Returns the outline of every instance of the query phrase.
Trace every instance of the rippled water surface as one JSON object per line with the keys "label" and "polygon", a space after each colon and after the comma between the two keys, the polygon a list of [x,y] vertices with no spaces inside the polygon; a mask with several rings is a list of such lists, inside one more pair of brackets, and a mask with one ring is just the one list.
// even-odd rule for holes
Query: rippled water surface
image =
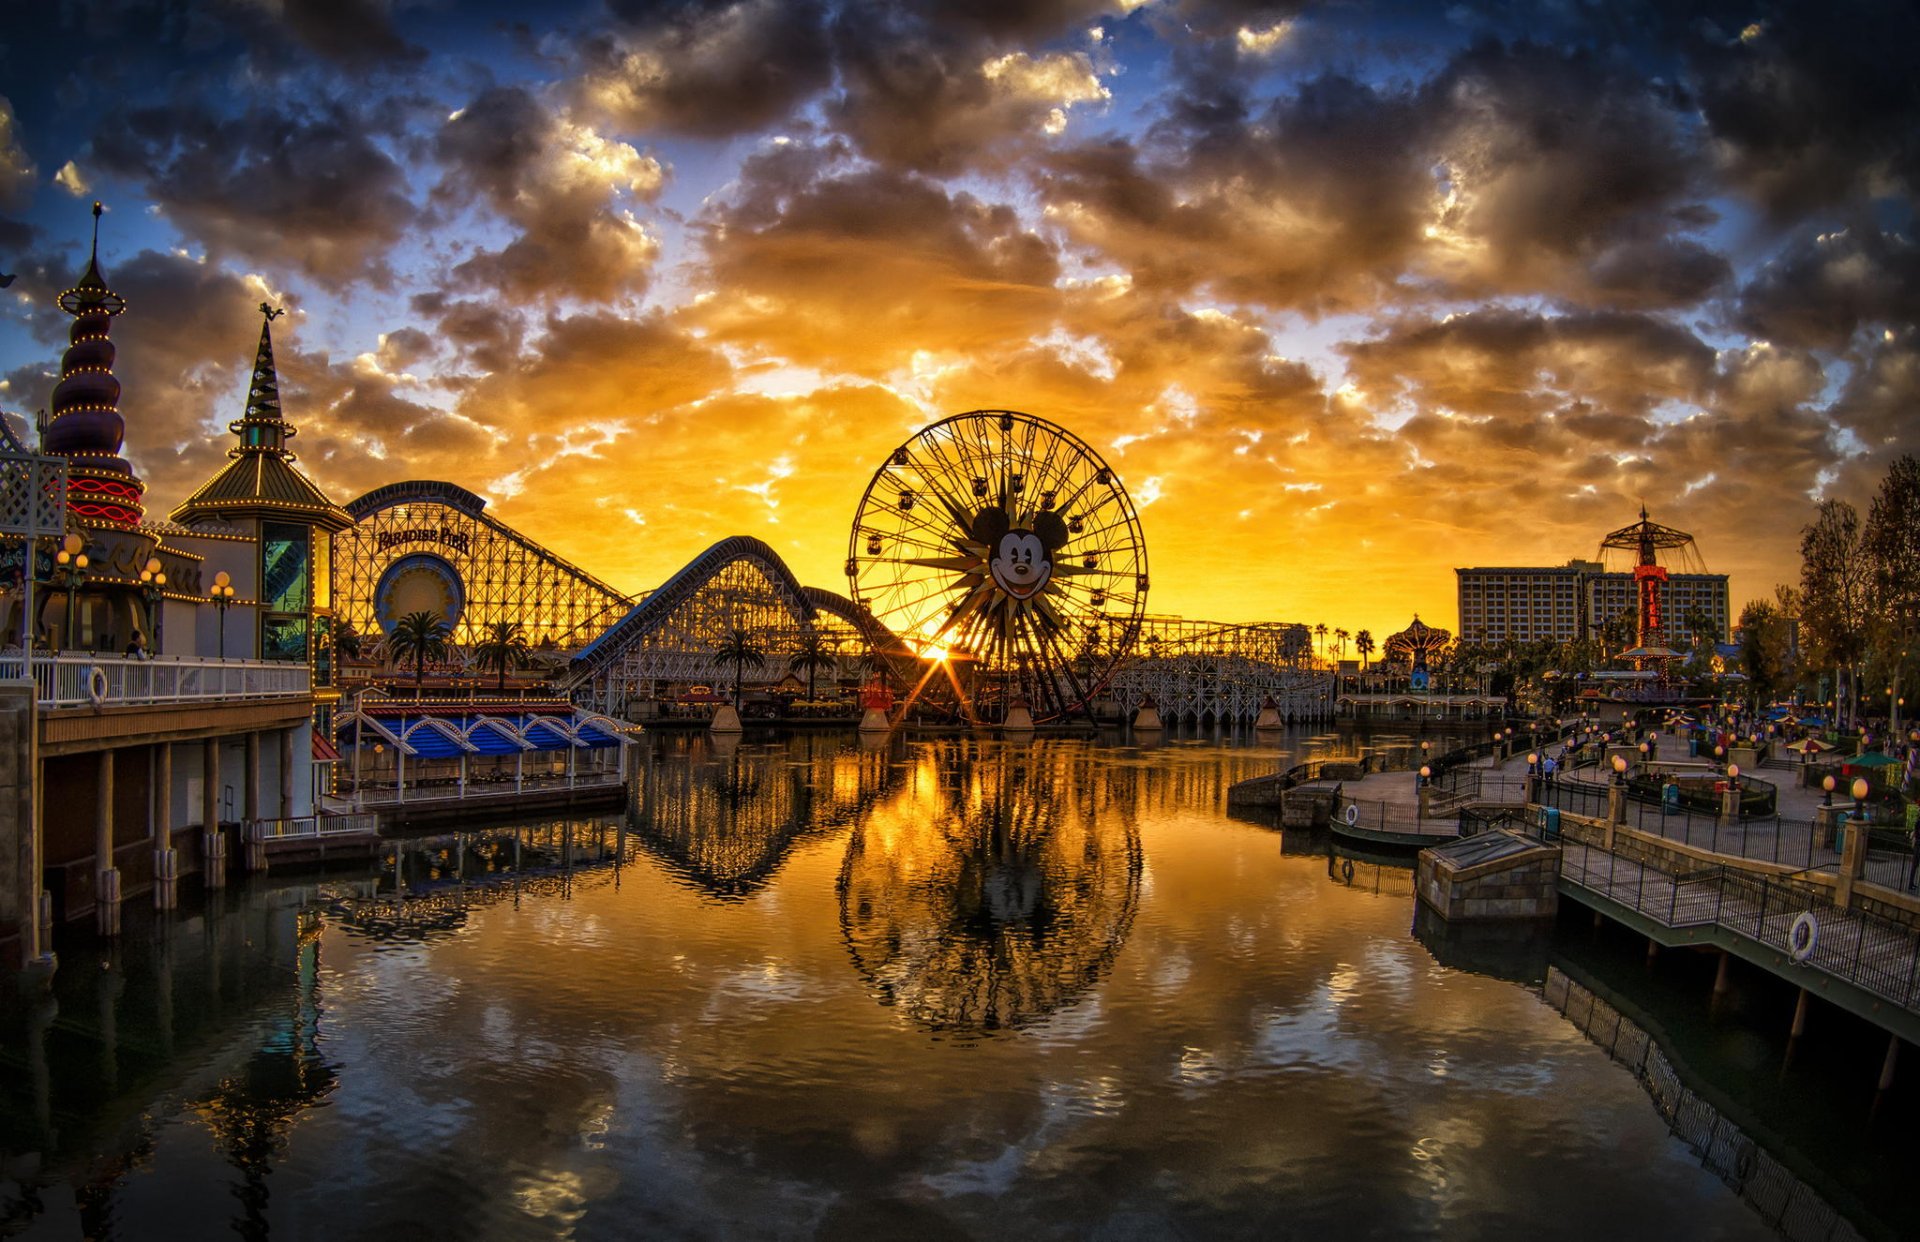
{"label": "rippled water surface", "polygon": [[1278,832],[1224,814],[1230,781],[1274,769],[1276,751],[1180,743],[1146,750],[1051,739],[1026,746],[941,738],[867,750],[850,738],[809,735],[717,753],[705,738],[656,739],[636,814],[414,840],[396,874],[270,877],[184,915],[131,925],[120,947],[65,946],[53,999],[10,1011],[3,1030],[0,1233],[36,1238],[1055,1237],[1766,1237],[1759,1219],[1671,1137],[1634,1081],[1523,985],[1443,967],[1415,936],[1408,875],[1361,866],[1352,882]]}

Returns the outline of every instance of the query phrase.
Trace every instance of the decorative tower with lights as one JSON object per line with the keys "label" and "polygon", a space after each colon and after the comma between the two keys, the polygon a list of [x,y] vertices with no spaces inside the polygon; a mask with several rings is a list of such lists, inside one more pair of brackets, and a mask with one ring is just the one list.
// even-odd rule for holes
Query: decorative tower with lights
{"label": "decorative tower with lights", "polygon": [[121,387],[113,372],[115,348],[109,337],[112,319],[127,310],[126,300],[107,286],[98,259],[99,222],[104,208],[95,202],[92,250],[85,270],[76,285],[61,294],[57,304],[74,319],[60,375],[50,398],[51,417],[44,431],[42,450],[69,460],[68,527],[50,595],[39,611],[42,631],[54,636],[54,646],[70,650],[118,651],[127,646],[147,647],[154,631],[141,573],[153,566],[158,537],[142,528],[144,484],[122,453],[126,424],[119,410]]}
{"label": "decorative tower with lights", "polygon": [[270,326],[283,312],[262,303],[263,322],[243,417],[229,425],[238,442],[229,452],[230,461],[172,513],[174,520],[189,527],[222,526],[255,538],[259,552],[255,564],[231,566],[231,583],[241,589],[233,605],[250,605],[255,627],[249,645],[261,659],[308,662],[314,667],[316,698],[331,681],[329,636],[331,536],[352,525],[352,518],[304,475],[287,443],[297,432],[282,414]]}

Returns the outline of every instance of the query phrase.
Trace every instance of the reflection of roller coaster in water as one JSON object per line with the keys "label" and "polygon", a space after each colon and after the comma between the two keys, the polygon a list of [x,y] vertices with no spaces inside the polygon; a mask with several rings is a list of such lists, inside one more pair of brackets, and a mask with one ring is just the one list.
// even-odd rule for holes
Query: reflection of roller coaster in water
{"label": "reflection of roller coaster in water", "polygon": [[986,1032],[1029,1024],[1071,1004],[1109,969],[1126,938],[1138,904],[1144,858],[1129,790],[1087,762],[1064,771],[1043,752],[980,751],[969,741],[928,749],[902,798],[873,809],[849,840],[838,885],[843,933],[857,967],[870,982],[878,999],[936,1030]]}
{"label": "reflection of roller coaster in water", "polygon": [[703,737],[662,740],[669,758],[646,763],[633,824],[640,841],[678,873],[715,897],[740,898],[763,888],[798,841],[853,824],[887,792],[899,775],[886,750],[865,750],[820,734],[802,734],[774,744],[744,747]]}

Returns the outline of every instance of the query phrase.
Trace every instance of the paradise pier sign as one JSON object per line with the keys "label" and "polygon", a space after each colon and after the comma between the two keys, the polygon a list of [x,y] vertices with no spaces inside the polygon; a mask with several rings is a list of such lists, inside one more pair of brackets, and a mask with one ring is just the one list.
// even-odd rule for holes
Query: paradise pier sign
{"label": "paradise pier sign", "polygon": [[629,611],[637,601],[488,515],[484,498],[447,481],[413,480],[387,485],[354,500],[345,507],[355,524],[333,538],[331,565],[336,615],[361,634],[390,630],[408,612],[425,611],[448,623],[456,644],[481,642],[494,624],[517,623],[530,643],[550,642],[563,650],[584,644]]}
{"label": "paradise pier sign", "polygon": [[416,542],[438,543],[463,553],[469,552],[471,542],[470,534],[444,525],[437,528],[421,527],[393,530],[381,530],[375,533],[376,550],[385,551],[399,545]]}

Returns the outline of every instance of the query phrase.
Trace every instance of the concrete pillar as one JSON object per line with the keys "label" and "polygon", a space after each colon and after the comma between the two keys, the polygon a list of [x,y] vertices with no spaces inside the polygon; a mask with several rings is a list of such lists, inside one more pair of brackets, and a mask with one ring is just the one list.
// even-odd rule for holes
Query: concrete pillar
{"label": "concrete pillar", "polygon": [[1804,1034],[1809,1007],[1810,994],[1803,987],[1799,992],[1790,1030],[1790,1036],[1784,1059],[1783,1070],[1791,1065],[1799,1038]]}
{"label": "concrete pillar", "polygon": [[1855,886],[1863,876],[1867,853],[1868,835],[1864,824],[1850,818],[1847,825],[1846,839],[1836,879],[1835,904],[1842,909],[1850,908]]}
{"label": "concrete pillar", "polygon": [[42,891],[43,875],[41,856],[44,775],[37,752],[37,692],[32,679],[0,681],[0,927],[17,926],[21,939],[22,979],[48,980],[57,964],[42,925],[51,921],[51,899]]}
{"label": "concrete pillar", "polygon": [[709,727],[712,733],[742,733],[743,727],[738,712],[731,704],[722,704],[715,712]]}
{"label": "concrete pillar", "polygon": [[1730,967],[1731,955],[1724,950],[1720,950],[1718,956],[1718,964],[1711,995],[1717,1001],[1727,992],[1730,986]]}
{"label": "concrete pillar", "polygon": [[219,817],[220,763],[220,744],[218,738],[208,738],[204,744],[203,756],[202,859],[203,882],[209,889],[225,887],[225,844]]}
{"label": "concrete pillar", "polygon": [[296,730],[291,728],[279,731],[279,817],[292,818],[295,814],[295,752]]}
{"label": "concrete pillar", "polygon": [[1617,828],[1624,825],[1626,814],[1626,791],[1624,785],[1617,781],[1608,785],[1608,807],[1607,822],[1604,837],[1604,847],[1609,853],[1613,850]]}
{"label": "concrete pillar", "polygon": [[260,818],[260,737],[258,733],[248,733],[245,738],[245,751],[243,777],[243,824],[249,824]]}
{"label": "concrete pillar", "polygon": [[1133,719],[1133,729],[1138,733],[1157,733],[1163,730],[1163,721],[1152,698],[1150,697],[1143,700]]}
{"label": "concrete pillar", "polygon": [[890,731],[891,725],[885,712],[874,706],[869,706],[864,711],[858,730],[864,734],[883,734]]}
{"label": "concrete pillar", "polygon": [[98,931],[104,935],[118,935],[120,928],[120,875],[114,863],[113,823],[115,752],[108,748],[99,753],[96,781],[98,802],[96,807],[95,844],[96,888],[96,922]]}
{"label": "concrete pillar", "polygon": [[1893,1084],[1900,1044],[1898,1035],[1890,1035],[1877,1087],[1878,1091],[1885,1093]]}
{"label": "concrete pillar", "polygon": [[156,909],[173,909],[177,904],[178,858],[172,844],[172,745],[162,742],[154,748],[152,797],[151,802],[154,885],[154,903]]}
{"label": "concrete pillar", "polygon": [[1002,725],[1003,732],[1012,733],[1031,733],[1036,727],[1029,707],[1023,699],[1015,699],[1007,708]]}

